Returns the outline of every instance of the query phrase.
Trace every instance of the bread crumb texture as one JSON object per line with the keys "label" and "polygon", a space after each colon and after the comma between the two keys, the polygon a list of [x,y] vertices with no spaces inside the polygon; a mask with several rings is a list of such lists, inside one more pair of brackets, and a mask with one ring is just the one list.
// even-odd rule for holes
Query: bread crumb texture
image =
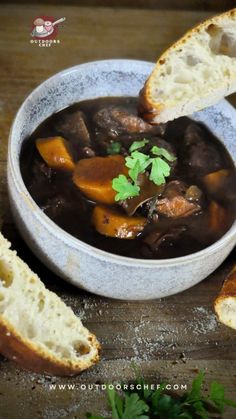
{"label": "bread crumb texture", "polygon": [[220,322],[231,328],[236,329],[236,264],[235,264],[227,277],[219,294],[215,301],[214,305],[216,313]]}
{"label": "bread crumb texture", "polygon": [[153,109],[153,115],[158,109],[159,118],[156,114],[156,122],[165,122],[183,115],[187,115],[193,112],[215,103],[223,97],[228,95],[236,90],[236,8],[230,11],[204,22],[185,34],[181,39],[170,47],[159,59],[151,75],[146,84],[145,98]]}
{"label": "bread crumb texture", "polygon": [[[23,366],[38,371],[41,367],[50,374],[52,366],[53,374],[65,375],[71,375],[79,372],[87,368],[97,361],[100,346],[96,339],[82,324],[80,320],[66,304],[54,293],[46,289],[43,283],[17,255],[10,247],[10,243],[0,234],[0,351],[9,358],[24,364]],[[29,353],[29,364],[25,358],[25,353]],[[34,360],[32,363],[30,354]]]}

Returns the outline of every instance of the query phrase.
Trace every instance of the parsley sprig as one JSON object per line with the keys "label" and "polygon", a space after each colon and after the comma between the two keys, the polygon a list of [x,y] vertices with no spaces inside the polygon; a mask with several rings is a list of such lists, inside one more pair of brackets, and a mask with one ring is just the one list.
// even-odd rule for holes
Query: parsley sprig
{"label": "parsley sprig", "polygon": [[144,138],[143,140],[139,141],[134,141],[131,146],[130,145],[129,151],[132,152],[139,149],[144,147],[145,145],[149,143],[149,140]]}
{"label": "parsley sprig", "polygon": [[149,156],[138,151],[135,151],[130,154],[132,155],[125,158],[126,164],[126,166],[130,169],[128,173],[130,177],[135,183],[136,181],[139,173],[143,173],[150,164],[150,158]]}
{"label": "parsley sprig", "polygon": [[120,175],[114,179],[113,180],[113,189],[114,189],[118,192],[115,197],[116,201],[121,200],[127,199],[127,198],[136,196],[139,194],[140,188],[138,185],[130,183],[125,175]]}
{"label": "parsley sprig", "polygon": [[[215,417],[216,413],[222,416],[226,404],[236,408],[236,403],[226,398],[224,386],[214,381],[210,386],[209,396],[202,395],[202,388],[204,381],[204,373],[200,372],[197,377],[193,380],[191,390],[178,397],[170,395],[165,393],[165,384],[161,384],[159,389],[155,390],[148,388],[142,377],[138,378],[135,384],[139,384],[140,390],[129,391],[124,388],[120,395],[116,390],[112,389],[107,390],[108,400],[111,411],[110,419],[164,419],[168,418],[175,419],[209,419]],[[100,415],[95,415],[88,413],[87,416],[88,419],[106,419],[108,418]]]}
{"label": "parsley sprig", "polygon": [[140,189],[137,183],[138,175],[144,173],[147,169],[149,173],[149,179],[158,186],[165,183],[166,179],[170,174],[171,167],[168,162],[173,162],[176,158],[165,149],[160,147],[154,146],[150,149],[149,155],[137,150],[139,150],[149,143],[150,140],[144,139],[142,140],[133,142],[129,149],[131,154],[125,158],[127,168],[129,168],[128,174],[129,178],[123,175],[119,175],[118,177],[113,179],[112,184],[113,189],[117,192],[115,199],[116,201],[123,200],[139,195]]}

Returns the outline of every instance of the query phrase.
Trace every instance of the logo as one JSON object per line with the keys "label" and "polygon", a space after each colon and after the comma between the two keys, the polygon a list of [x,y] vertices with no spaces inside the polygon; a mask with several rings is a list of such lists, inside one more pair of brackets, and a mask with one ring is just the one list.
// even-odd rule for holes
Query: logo
{"label": "logo", "polygon": [[64,22],[67,19],[64,17],[57,19],[53,17],[45,16],[40,16],[35,18],[32,25],[31,34],[32,40],[31,38],[30,43],[34,44],[32,43],[38,44],[38,46],[48,46],[46,47],[60,43],[60,39],[57,39],[58,35],[58,28],[60,24]]}

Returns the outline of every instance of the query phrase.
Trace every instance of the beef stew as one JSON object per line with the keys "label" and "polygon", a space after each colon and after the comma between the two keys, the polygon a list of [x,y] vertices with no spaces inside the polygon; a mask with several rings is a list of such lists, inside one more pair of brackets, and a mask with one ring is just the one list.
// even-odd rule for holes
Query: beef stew
{"label": "beef stew", "polygon": [[236,176],[234,164],[222,143],[202,124],[185,117],[176,120],[164,125],[153,126],[141,119],[137,114],[137,99],[128,97],[118,98],[109,98],[88,100],[71,106],[53,115],[40,125],[32,135],[24,141],[21,152],[20,161],[22,175],[26,186],[35,201],[46,215],[67,232],[86,243],[109,252],[133,258],[162,259],[182,256],[199,251],[215,242],[227,231],[235,220],[236,206]]}

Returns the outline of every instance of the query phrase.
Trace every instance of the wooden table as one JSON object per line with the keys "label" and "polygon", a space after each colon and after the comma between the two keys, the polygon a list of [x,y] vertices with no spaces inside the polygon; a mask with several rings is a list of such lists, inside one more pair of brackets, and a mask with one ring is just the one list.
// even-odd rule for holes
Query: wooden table
{"label": "wooden table", "polygon": [[[134,373],[131,366],[131,359],[140,367],[146,379],[155,382],[162,380],[172,383],[189,384],[200,368],[206,371],[206,383],[215,378],[227,386],[227,397],[235,397],[236,379],[236,332],[217,323],[212,308],[214,299],[220,289],[223,279],[230,269],[236,256],[235,251],[217,271],[204,281],[190,290],[169,298],[147,302],[120,302],[98,297],[77,289],[58,278],[42,266],[19,237],[9,212],[5,172],[9,129],[17,109],[27,94],[42,81],[61,69],[86,61],[108,58],[133,58],[154,61],[159,54],[188,28],[209,15],[202,12],[165,11],[94,8],[34,6],[1,5],[0,14],[3,23],[0,27],[0,210],[3,232],[11,241],[21,257],[40,275],[47,286],[58,293],[83,319],[85,324],[98,336],[103,348],[101,362],[95,367],[76,378],[64,379],[39,376],[18,369],[13,363],[1,358],[0,363],[0,419],[37,418],[84,418],[87,410],[102,412],[106,406],[104,393],[98,390],[88,391],[64,389],[49,390],[49,384],[78,384],[99,383],[134,379]],[[65,16],[67,20],[60,30],[61,43],[50,48],[43,48],[30,44],[30,34],[32,19],[41,14],[58,17]],[[236,416],[228,411],[228,419]]]}

